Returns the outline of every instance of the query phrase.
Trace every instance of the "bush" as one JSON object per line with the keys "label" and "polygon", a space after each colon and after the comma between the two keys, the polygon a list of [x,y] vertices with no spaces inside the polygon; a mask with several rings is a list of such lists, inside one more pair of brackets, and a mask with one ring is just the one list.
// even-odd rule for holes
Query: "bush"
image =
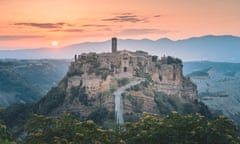
{"label": "bush", "polygon": [[110,74],[110,70],[105,68],[99,68],[97,69],[96,70],[96,74],[97,76],[101,76],[101,79],[106,80],[107,76]]}
{"label": "bush", "polygon": [[132,108],[135,113],[141,113],[142,111],[141,112],[144,103],[143,99],[140,99],[136,97],[129,95],[125,96],[123,97],[125,97],[130,101]]}
{"label": "bush", "polygon": [[219,117],[214,120],[209,120],[199,114],[181,115],[175,112],[174,112],[166,116],[161,120],[157,115],[152,115],[145,113],[139,122],[133,123],[126,123],[126,130],[122,134],[122,139],[128,144],[144,144],[148,143],[153,144],[160,144],[158,143],[165,144],[235,144],[240,143],[239,132],[237,128],[233,122],[224,117]]}
{"label": "bush", "polygon": [[170,113],[171,110],[169,105],[168,104],[168,97],[170,97],[165,94],[160,92],[155,92],[154,99],[155,103],[156,103],[159,110],[161,114],[165,115]]}
{"label": "bush", "polygon": [[104,130],[99,126],[95,124],[92,120],[84,121],[84,122],[76,120],[70,115],[68,114],[64,114],[59,118],[52,118],[40,115],[34,115],[25,125],[26,136],[23,139],[22,143],[27,144],[82,144],[96,144],[100,143],[105,144],[119,143],[120,142],[116,142],[115,133],[113,130]]}
{"label": "bush", "polygon": [[[110,144],[116,143],[121,144],[160,144],[240,144],[240,133],[238,127],[230,120],[222,116],[216,118],[211,121],[198,113],[194,114],[182,115],[176,112],[173,112],[166,116],[161,118],[156,115],[152,115],[145,113],[139,121],[132,123],[125,123],[123,130],[120,126],[116,126],[116,129],[103,129],[91,120],[85,121],[81,121],[74,119],[70,114],[64,114],[57,118],[53,118],[40,115],[33,115],[24,126],[26,136],[23,137],[22,143],[27,144],[68,144],[66,143],[73,144],[95,144],[99,143]],[[3,143],[1,140],[11,139],[9,135],[6,132],[6,127],[0,123],[0,142]],[[98,117],[98,112],[103,114],[107,112],[104,108],[100,108],[93,113],[94,116]]]}
{"label": "bush", "polygon": [[158,58],[158,56],[152,56],[152,62],[157,62]]}
{"label": "bush", "polygon": [[40,100],[38,104],[39,106],[39,113],[42,114],[47,114],[53,110],[53,109],[58,107],[59,105],[63,104],[63,103],[65,99],[65,90],[61,89],[63,88],[57,87],[53,87],[47,94],[47,95]]}
{"label": "bush", "polygon": [[7,128],[7,126],[0,123],[0,143],[3,144],[13,144],[15,143],[10,141],[12,141],[12,137]]}
{"label": "bush", "polygon": [[182,60],[177,58],[174,58],[170,56],[168,56],[161,59],[161,60],[163,64],[182,64]]}
{"label": "bush", "polygon": [[71,100],[75,99],[73,98],[78,98],[78,99],[83,105],[87,106],[88,104],[88,94],[86,93],[84,88],[80,87],[71,87],[71,91],[70,89],[71,93]]}
{"label": "bush", "polygon": [[127,85],[130,81],[128,78],[121,78],[123,79],[118,79],[118,85],[121,86]]}
{"label": "bush", "polygon": [[195,106],[189,103],[187,103],[183,105],[183,113],[185,114],[189,114],[194,112],[195,111],[194,107]]}
{"label": "bush", "polygon": [[29,118],[32,113],[36,112],[36,109],[33,104],[16,104],[11,106],[10,106],[5,109],[1,114],[1,118],[7,125],[7,126],[11,128],[12,127],[16,125],[16,124],[20,125],[24,124],[27,119]]}
{"label": "bush", "polygon": [[88,119],[91,120],[92,120],[96,123],[102,125],[104,120],[105,119],[106,119],[109,113],[109,111],[104,107],[98,107],[98,108],[94,110],[94,111],[89,114]]}

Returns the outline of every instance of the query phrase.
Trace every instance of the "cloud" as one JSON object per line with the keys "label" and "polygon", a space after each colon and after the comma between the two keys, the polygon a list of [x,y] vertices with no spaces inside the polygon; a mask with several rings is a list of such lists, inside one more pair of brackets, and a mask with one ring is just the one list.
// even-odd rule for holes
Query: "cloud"
{"label": "cloud", "polygon": [[97,29],[100,31],[112,31],[112,29],[110,28],[105,28],[101,29]]}
{"label": "cloud", "polygon": [[87,25],[82,25],[82,27],[107,27],[108,25],[94,24],[85,24]]}
{"label": "cloud", "polygon": [[152,33],[159,34],[165,34],[171,31],[165,30],[155,29],[151,29],[145,28],[147,29],[124,29],[119,33],[129,35],[134,35],[149,34],[154,34]]}
{"label": "cloud", "polygon": [[85,30],[81,29],[53,29],[55,30],[50,30],[50,32],[73,32],[71,33],[78,32],[83,32]]}
{"label": "cloud", "polygon": [[49,29],[49,32],[73,32],[71,33],[78,32],[82,32],[85,30],[76,28],[73,27],[75,26],[68,23],[60,22],[58,23],[15,23],[14,25],[24,26],[28,26],[40,28],[45,29]]}
{"label": "cloud", "polygon": [[162,15],[156,15],[153,17],[157,18],[162,17]]}
{"label": "cloud", "polygon": [[145,21],[145,18],[140,18],[139,16],[129,13],[121,13],[123,14],[119,14],[111,18],[102,19],[102,21],[106,21],[119,22],[128,22],[133,23]]}
{"label": "cloud", "polygon": [[85,30],[81,29],[65,29],[61,31],[68,32],[83,32]]}
{"label": "cloud", "polygon": [[25,39],[29,39],[40,38],[44,38],[44,36],[36,35],[0,35],[0,41],[3,40],[12,40]]}
{"label": "cloud", "polygon": [[24,26],[29,26],[34,27],[47,29],[62,28],[64,26],[72,26],[72,25],[67,23],[61,22],[57,23],[16,23],[13,25]]}

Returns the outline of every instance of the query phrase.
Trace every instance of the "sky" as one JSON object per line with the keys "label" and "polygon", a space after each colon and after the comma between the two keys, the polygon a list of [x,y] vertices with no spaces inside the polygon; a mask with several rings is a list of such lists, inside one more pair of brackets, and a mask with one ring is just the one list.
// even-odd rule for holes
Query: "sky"
{"label": "sky", "polygon": [[[0,50],[19,49],[50,47],[60,47],[83,42],[91,42],[108,40],[114,36],[123,39],[142,39],[146,38],[154,40],[165,37],[174,40],[184,39],[192,37],[197,37],[205,35],[231,35],[240,36],[240,32],[239,28],[240,24],[240,0],[118,0],[120,1],[112,0],[0,0]],[[53,41],[57,41],[59,45],[52,46]]]}

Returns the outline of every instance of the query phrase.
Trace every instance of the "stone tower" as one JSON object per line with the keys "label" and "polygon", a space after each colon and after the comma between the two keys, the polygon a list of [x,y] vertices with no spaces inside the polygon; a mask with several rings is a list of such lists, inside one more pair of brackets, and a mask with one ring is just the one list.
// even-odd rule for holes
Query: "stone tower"
{"label": "stone tower", "polygon": [[117,51],[117,39],[118,38],[114,37],[112,39],[112,53],[118,52]]}

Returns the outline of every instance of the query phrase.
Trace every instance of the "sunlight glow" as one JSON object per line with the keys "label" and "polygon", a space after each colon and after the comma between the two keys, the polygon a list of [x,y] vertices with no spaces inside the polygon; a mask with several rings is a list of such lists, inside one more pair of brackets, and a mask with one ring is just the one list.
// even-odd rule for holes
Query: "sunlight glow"
{"label": "sunlight glow", "polygon": [[55,40],[51,42],[51,44],[54,48],[55,47],[59,45],[58,41]]}

